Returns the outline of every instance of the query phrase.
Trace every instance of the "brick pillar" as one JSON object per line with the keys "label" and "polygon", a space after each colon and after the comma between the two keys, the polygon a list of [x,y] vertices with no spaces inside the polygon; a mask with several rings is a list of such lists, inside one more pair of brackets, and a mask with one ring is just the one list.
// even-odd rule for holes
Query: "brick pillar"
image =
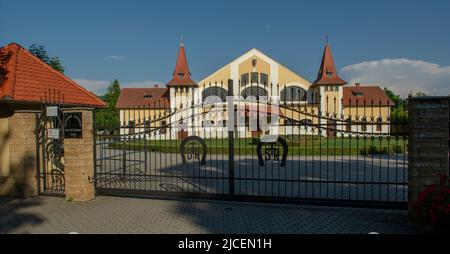
{"label": "brick pillar", "polygon": [[448,142],[449,136],[449,97],[420,97],[411,99],[409,106],[409,119],[410,123],[409,138],[408,173],[409,207],[411,210],[411,204],[417,200],[419,194],[426,186],[439,183],[441,175],[449,176],[449,146]]}
{"label": "brick pillar", "polygon": [[28,197],[37,195],[36,146],[35,130],[36,126],[36,113],[28,112],[15,112],[12,116],[7,119],[3,118],[1,123],[3,126],[3,130],[8,130],[9,135],[4,142],[2,149],[6,149],[7,153],[2,154],[2,160],[5,159],[9,161],[6,163],[2,161],[2,169],[0,173],[0,196]]}
{"label": "brick pillar", "polygon": [[64,141],[65,176],[65,191],[66,199],[74,201],[88,201],[95,198],[94,177],[94,162],[93,151],[94,147],[93,136],[93,111],[89,109],[65,109],[64,112],[82,112],[82,138],[65,138]]}

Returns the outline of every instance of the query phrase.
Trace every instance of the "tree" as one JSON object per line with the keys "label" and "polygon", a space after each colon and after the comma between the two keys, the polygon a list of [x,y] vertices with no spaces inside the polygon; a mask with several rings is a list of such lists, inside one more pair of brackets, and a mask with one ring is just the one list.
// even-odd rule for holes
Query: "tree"
{"label": "tree", "polygon": [[403,104],[404,100],[400,98],[400,95],[396,94],[392,91],[386,87],[385,86],[384,91],[389,98],[394,104],[394,108],[402,107],[400,106]]}
{"label": "tree", "polygon": [[61,61],[60,61],[59,57],[55,57],[51,58],[48,64],[53,68],[58,71],[62,73],[64,73],[65,69],[62,65]]}
{"label": "tree", "polygon": [[6,66],[8,62],[11,57],[11,52],[4,52],[4,50],[0,50],[0,85],[2,84],[5,79],[6,81],[6,76],[8,72]]}
{"label": "tree", "polygon": [[37,57],[50,66],[54,69],[62,73],[64,73],[65,69],[62,65],[61,61],[60,61],[59,57],[49,57],[47,52],[45,48],[45,46],[40,45],[32,44],[29,49],[30,52]]}
{"label": "tree", "polygon": [[385,86],[384,91],[385,93],[394,104],[391,108],[391,121],[395,122],[396,121],[403,121],[407,119],[406,104],[406,100],[402,99],[400,95],[396,94],[392,91],[386,87]]}
{"label": "tree", "polygon": [[103,96],[104,101],[109,105],[107,106],[114,109],[117,102],[121,92],[121,90],[119,82],[116,78],[110,85],[107,90],[107,91]]}
{"label": "tree", "polygon": [[108,106],[104,109],[98,111],[96,116],[97,122],[97,128],[100,130],[107,131],[111,133],[118,129],[120,126],[120,121],[119,114],[116,108],[116,104],[120,95],[121,91],[119,82],[116,78],[110,85],[107,90],[107,91],[101,98]]}

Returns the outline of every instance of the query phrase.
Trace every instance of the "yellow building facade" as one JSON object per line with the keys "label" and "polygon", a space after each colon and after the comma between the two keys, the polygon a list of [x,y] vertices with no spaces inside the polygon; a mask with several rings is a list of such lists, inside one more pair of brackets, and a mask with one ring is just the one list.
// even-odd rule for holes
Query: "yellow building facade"
{"label": "yellow building facade", "polygon": [[[342,136],[349,135],[353,132],[388,133],[390,128],[380,123],[389,120],[392,103],[379,86],[349,85],[338,76],[329,45],[326,44],[317,79],[312,82],[271,58],[259,50],[254,48],[246,52],[221,68],[196,83],[191,79],[183,44],[181,45],[173,78],[166,85],[166,91],[150,100],[166,100],[165,106],[138,110],[134,107],[125,108],[120,101],[130,100],[125,95],[129,92],[127,87],[119,100],[118,106],[121,110],[120,119],[123,124],[140,125],[149,119],[161,117],[159,122],[151,122],[155,126],[159,126],[165,131],[156,133],[155,138],[181,139],[193,135],[213,138],[228,136],[228,130],[225,126],[230,121],[227,96],[233,93],[234,129],[235,135],[241,137],[263,136],[267,134],[280,135],[302,134],[307,135]],[[257,119],[265,118],[272,124],[263,130],[259,126],[249,126],[255,115]],[[123,134],[137,133],[135,129],[128,131],[124,129]],[[259,101],[249,101],[250,97]],[[147,88],[149,94],[152,88]],[[253,115],[253,110],[259,111]],[[216,99],[212,104],[211,98]],[[166,129],[171,130],[167,134]]]}

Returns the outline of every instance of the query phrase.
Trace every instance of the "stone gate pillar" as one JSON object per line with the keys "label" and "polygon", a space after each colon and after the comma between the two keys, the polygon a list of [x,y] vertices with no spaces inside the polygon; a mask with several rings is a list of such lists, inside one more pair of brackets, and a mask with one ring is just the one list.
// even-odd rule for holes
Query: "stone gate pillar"
{"label": "stone gate pillar", "polygon": [[[67,121],[67,113],[80,113],[81,117],[81,138],[74,135],[73,137],[66,137],[64,140],[65,177],[65,191],[66,199],[74,201],[88,201],[95,198],[94,175],[94,155],[93,124],[93,109],[64,109],[65,121]],[[71,133],[75,133],[74,130],[71,130]]]}
{"label": "stone gate pillar", "polygon": [[411,99],[408,110],[410,125],[409,131],[408,178],[409,206],[410,212],[412,203],[416,201],[420,192],[428,185],[440,183],[440,175],[449,176],[449,97],[419,97]]}
{"label": "stone gate pillar", "polygon": [[36,122],[36,112],[26,111],[18,111],[6,117],[0,116],[0,196],[28,197],[37,195],[36,146],[36,138],[35,134]]}

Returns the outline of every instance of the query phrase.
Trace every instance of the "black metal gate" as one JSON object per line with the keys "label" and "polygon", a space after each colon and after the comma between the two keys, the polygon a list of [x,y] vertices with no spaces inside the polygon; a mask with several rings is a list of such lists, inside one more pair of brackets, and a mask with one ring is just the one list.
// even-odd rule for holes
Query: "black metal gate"
{"label": "black metal gate", "polygon": [[[335,205],[394,207],[405,208],[408,199],[407,180],[407,160],[408,128],[406,107],[397,105],[398,110],[391,109],[386,117],[384,111],[390,108],[389,102],[374,101],[366,102],[351,101],[345,104],[353,114],[340,114],[335,98],[325,98],[327,105],[336,105],[324,113],[317,104],[308,104],[291,101],[262,101],[256,95],[256,100],[243,107],[236,106],[239,102],[234,101],[231,107],[224,101],[213,106],[198,107],[199,102],[192,99],[175,103],[176,108],[166,108],[155,104],[121,110],[103,109],[96,112],[95,130],[96,136],[96,189],[98,194],[113,195],[202,197],[237,200],[326,204]],[[249,129],[249,123],[256,114],[256,118],[278,116],[276,121],[277,135],[272,135],[271,130]],[[236,119],[240,117],[246,122],[244,127],[236,126]],[[201,121],[208,115],[212,116],[209,126]],[[269,107],[278,104],[278,113]],[[269,85],[270,89],[280,89]],[[228,113],[233,108],[234,114]],[[320,97],[314,101],[321,101]]]}
{"label": "black metal gate", "polygon": [[63,97],[55,91],[48,91],[46,94],[45,99],[41,104],[41,112],[37,114],[36,127],[37,160],[38,180],[38,193],[46,195],[64,195],[65,186],[64,163],[64,125],[63,102]]}

